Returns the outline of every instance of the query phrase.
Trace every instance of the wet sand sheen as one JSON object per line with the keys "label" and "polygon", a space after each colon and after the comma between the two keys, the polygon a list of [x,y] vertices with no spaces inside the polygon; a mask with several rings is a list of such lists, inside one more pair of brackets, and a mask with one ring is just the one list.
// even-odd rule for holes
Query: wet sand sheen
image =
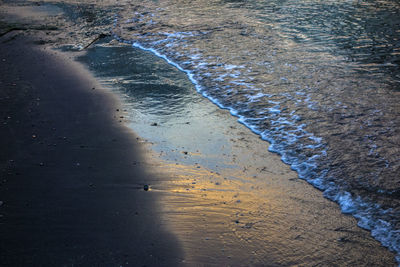
{"label": "wet sand sheen", "polygon": [[[79,59],[87,64],[97,76],[100,82],[119,95],[124,104],[124,117],[129,125],[149,144],[149,149],[153,156],[149,160],[162,175],[171,178],[152,185],[152,192],[162,195],[163,218],[171,231],[179,238],[185,252],[184,263],[191,265],[201,264],[210,265],[291,265],[295,264],[307,266],[320,264],[345,266],[352,265],[395,265],[393,254],[384,248],[365,231],[357,227],[354,217],[342,214],[338,205],[324,198],[322,193],[298,178],[297,173],[281,162],[278,155],[268,152],[268,144],[239,123],[226,111],[218,108],[197,93],[185,75],[150,53],[125,46],[115,46],[104,43],[89,50],[87,54]],[[154,86],[140,89],[146,82]],[[173,83],[179,88],[170,88]],[[174,107],[175,100],[179,103]]]}
{"label": "wet sand sheen", "polygon": [[82,66],[57,53],[32,46],[32,39],[14,35],[0,39],[1,106],[2,124],[0,135],[1,148],[0,225],[0,266],[114,266],[127,265],[171,266],[179,264],[182,253],[174,236],[166,230],[160,222],[158,196],[144,191],[144,184],[153,183],[158,177],[151,173],[147,167],[135,163],[143,161],[143,149],[130,130],[112,117],[119,104],[115,97],[101,87]]}
{"label": "wet sand sheen", "polygon": [[[58,73],[52,66],[66,63],[63,57],[44,57],[41,53],[27,53],[34,57],[45,58],[51,75],[68,74],[68,82],[80,77],[75,84],[81,84],[71,91],[58,82],[36,75],[42,84],[40,102],[36,96],[24,100],[35,104],[42,103],[35,121],[50,117],[56,126],[44,122],[41,128],[44,144],[36,144],[31,135],[30,127],[11,128],[3,140],[8,153],[13,154],[22,140],[28,143],[27,151],[33,155],[45,154],[44,166],[33,164],[34,157],[21,161],[26,154],[19,151],[18,172],[29,185],[20,196],[21,178],[10,181],[1,189],[9,192],[4,195],[5,219],[13,212],[15,221],[24,222],[15,226],[6,221],[2,228],[5,238],[1,243],[1,258],[10,266],[16,263],[40,265],[78,263],[89,265],[122,264],[135,265],[142,264],[163,266],[188,265],[334,265],[395,265],[393,254],[370,237],[368,232],[359,229],[352,217],[341,214],[337,205],[323,198],[321,193],[302,181],[275,155],[267,152],[267,144],[249,131],[226,112],[201,99],[189,107],[195,112],[172,123],[162,123],[150,128],[155,133],[169,132],[152,140],[141,133],[138,142],[126,128],[118,126],[121,115],[116,109],[124,110],[111,101],[112,95],[95,93],[100,87],[77,65]],[[15,45],[25,41],[18,38],[2,45],[2,56],[8,54],[7,62],[26,73],[39,69],[37,60],[26,61],[26,55],[19,55]],[[183,137],[191,134],[190,148],[186,139],[183,148],[173,141],[174,153],[156,148],[158,143],[168,143],[171,136]],[[53,128],[74,137],[71,142],[63,145],[54,140],[63,152],[59,153],[58,147],[46,152],[56,135],[52,133]],[[6,71],[9,65],[2,65],[2,72],[10,79],[19,77],[21,86],[30,79]],[[155,144],[144,154],[140,144],[143,138]],[[198,151],[196,147],[215,146],[215,153]],[[67,111],[68,123],[60,118],[60,107]],[[140,190],[143,183],[150,183],[151,190],[147,192]],[[36,196],[32,206],[24,207],[31,196]],[[95,90],[81,94],[84,85]],[[65,89],[66,96],[58,96],[57,89]],[[81,99],[72,107],[67,99]],[[21,136],[12,134],[15,129],[22,129]],[[13,140],[15,147],[8,144],[5,140]],[[124,107],[132,107],[133,103],[125,102]],[[174,161],[178,152],[183,158]],[[107,120],[112,127],[103,127]],[[26,140],[25,130],[30,134]],[[97,167],[81,169],[90,165]],[[36,179],[31,185],[30,178]],[[122,93],[114,88],[116,94]],[[200,136],[198,129],[203,129]],[[9,81],[4,83],[13,86]]]}

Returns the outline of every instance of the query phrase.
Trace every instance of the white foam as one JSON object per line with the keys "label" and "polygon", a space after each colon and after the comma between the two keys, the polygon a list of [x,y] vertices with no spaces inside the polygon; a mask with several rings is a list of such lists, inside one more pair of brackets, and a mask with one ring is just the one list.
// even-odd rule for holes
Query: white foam
{"label": "white foam", "polygon": [[[237,110],[232,107],[223,105],[220,100],[214,97],[201,86],[192,71],[186,69],[155,49],[142,46],[139,42],[122,40],[117,37],[121,41],[130,43],[135,47],[151,52],[179,70],[186,73],[198,92],[221,108],[229,110],[232,115],[238,117],[238,121],[270,143],[269,151],[277,153],[281,156],[282,160],[291,166],[291,168],[297,171],[300,177],[324,192],[324,196],[338,203],[343,213],[352,214],[358,221],[360,227],[370,230],[372,235],[385,246],[398,253],[396,258],[400,263],[400,231],[394,230],[390,223],[377,217],[385,212],[378,206],[358,197],[353,197],[349,192],[341,190],[337,185],[332,182],[334,178],[327,179],[325,170],[317,170],[318,166],[317,162],[320,157],[327,155],[323,139],[304,130],[305,124],[299,124],[302,116],[296,115],[295,111],[290,112],[290,117],[282,116],[281,102],[270,99],[268,103],[276,105],[257,112],[258,116],[264,114],[268,116],[256,117],[245,117]],[[204,77],[208,77],[217,82],[223,82],[229,76],[240,79],[230,83],[239,86],[247,86],[251,93],[246,95],[250,103],[264,98],[270,98],[274,96],[260,92],[254,93],[257,89],[247,83],[240,72],[229,73],[220,71],[218,78],[214,78],[216,73],[205,72],[200,74]],[[316,103],[312,101],[310,96],[298,90],[295,95],[302,98],[296,98],[288,93],[282,93],[278,97],[285,97],[297,104],[303,102],[307,104],[308,108],[317,109]],[[202,57],[201,52],[189,56],[194,62],[186,62],[186,64],[195,66],[194,70],[205,69],[209,66],[207,62],[201,61]],[[293,154],[289,148],[292,145],[311,150],[315,153],[309,157]],[[183,39],[193,33],[167,33],[168,38]],[[245,67],[232,64],[226,64],[222,67],[228,71]],[[266,130],[259,127],[265,120],[275,127]],[[161,44],[166,47],[171,47],[175,45],[172,40],[171,43]],[[235,92],[230,88],[224,87],[225,92]],[[302,144],[304,138],[313,143]],[[217,86],[212,90],[217,91],[222,88]],[[284,76],[282,81],[288,81]]]}

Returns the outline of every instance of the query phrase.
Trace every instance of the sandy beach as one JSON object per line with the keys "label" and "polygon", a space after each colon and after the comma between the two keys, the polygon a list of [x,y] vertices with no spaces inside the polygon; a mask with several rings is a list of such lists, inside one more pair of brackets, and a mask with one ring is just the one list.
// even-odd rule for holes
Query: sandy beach
{"label": "sandy beach", "polygon": [[1,143],[1,228],[0,261],[2,266],[116,266],[132,263],[136,265],[175,265],[181,252],[176,239],[159,224],[159,213],[156,204],[157,195],[144,191],[144,186],[156,178],[136,162],[141,162],[141,146],[133,134],[116,119],[118,106],[114,97],[101,89],[97,82],[83,68],[58,54],[42,48],[33,47],[33,40],[28,37],[19,36],[7,43],[3,38],[1,48],[1,108],[2,120]]}
{"label": "sandy beach", "polygon": [[[200,96],[187,107],[195,115],[177,116],[175,120],[162,123],[149,115],[144,119],[129,112],[135,103],[127,101],[119,87],[106,82],[117,78],[124,68],[107,67],[114,73],[107,73],[89,59],[116,54],[121,54],[121,62],[127,58],[140,58],[135,69],[138,77],[145,76],[144,59],[163,70],[173,67],[159,59],[111,40],[96,49],[96,42],[86,49],[73,53],[53,49],[63,34],[62,22],[56,30],[51,28],[52,23],[61,19],[52,17],[51,8],[36,10],[33,4],[18,9],[18,5],[7,8],[8,13],[3,13],[0,42],[0,108],[1,116],[0,147],[0,266],[298,266],[396,266],[395,255],[371,237],[370,233],[358,227],[353,217],[342,214],[338,205],[324,198],[320,192],[302,180],[274,154],[267,151],[269,145],[238,122],[225,110],[221,110]],[[28,19],[36,28],[27,31],[25,24]],[[183,108],[182,115],[191,113]],[[83,43],[91,43],[93,36]],[[20,11],[24,18],[16,16]]]}

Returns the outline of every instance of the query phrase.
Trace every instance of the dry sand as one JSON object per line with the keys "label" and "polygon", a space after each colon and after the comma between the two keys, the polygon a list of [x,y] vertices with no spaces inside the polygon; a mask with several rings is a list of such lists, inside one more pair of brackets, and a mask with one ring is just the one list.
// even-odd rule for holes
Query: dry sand
{"label": "dry sand", "polygon": [[136,265],[175,265],[181,252],[175,238],[160,225],[158,195],[144,191],[144,185],[157,178],[136,162],[142,162],[140,145],[131,132],[114,118],[118,106],[113,96],[103,90],[85,69],[59,54],[42,48],[34,47],[31,38],[6,36],[0,45],[1,103],[0,107],[2,123],[0,134],[1,150],[1,181],[0,194],[2,203],[0,214],[0,258],[1,266],[117,266],[129,263]]}

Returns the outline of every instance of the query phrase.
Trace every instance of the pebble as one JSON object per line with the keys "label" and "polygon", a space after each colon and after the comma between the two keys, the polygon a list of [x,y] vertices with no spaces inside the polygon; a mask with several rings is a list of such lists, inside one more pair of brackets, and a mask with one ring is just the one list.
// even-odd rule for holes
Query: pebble
{"label": "pebble", "polygon": [[143,189],[145,190],[143,191],[148,191],[149,189],[149,185],[144,185]]}

